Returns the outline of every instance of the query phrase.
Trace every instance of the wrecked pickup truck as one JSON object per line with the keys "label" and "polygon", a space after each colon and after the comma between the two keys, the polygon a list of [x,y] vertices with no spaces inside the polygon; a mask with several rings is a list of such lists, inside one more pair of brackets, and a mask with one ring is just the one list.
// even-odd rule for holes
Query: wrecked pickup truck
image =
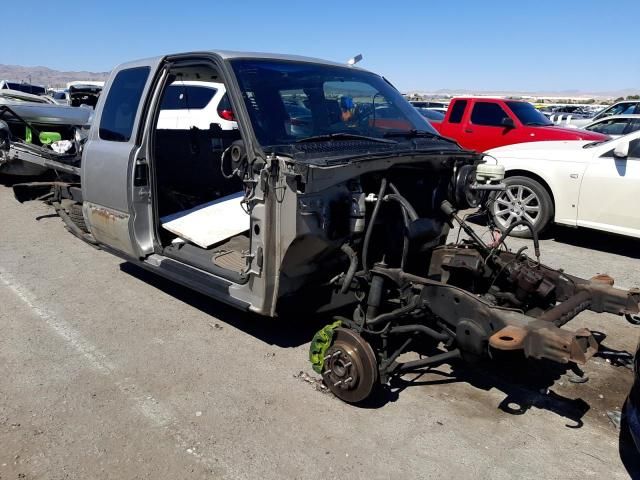
{"label": "wrecked pickup truck", "polygon": [[[461,358],[470,361],[502,351],[520,351],[525,357],[583,363],[597,352],[598,344],[588,329],[569,330],[562,327],[583,310],[637,315],[640,291],[615,289],[610,278],[582,279],[541,264],[537,234],[525,219],[514,223],[532,229],[534,255],[507,251],[502,239],[486,244],[457,212],[483,205],[491,191],[503,189],[501,167],[484,162],[482,154],[462,150],[457,144],[441,137],[385,78],[361,69],[304,57],[217,51],[166,56],[123,64],[113,71],[96,106],[96,115],[83,150],[80,172],[68,182],[56,181],[47,197],[75,233],[96,245],[142,267],[233,306],[266,316],[289,315],[304,323],[315,313],[332,320],[312,340],[310,359],[330,390],[340,399],[353,403],[363,401],[378,386],[397,376]],[[176,103],[165,94],[182,81],[224,83],[228,98],[220,117],[236,120],[238,129],[223,129],[213,122],[208,129],[158,129],[159,114]],[[406,351],[425,352],[427,345],[438,346],[440,352],[406,363],[398,359]],[[447,245],[449,228],[457,224],[466,234],[465,239]],[[16,185],[16,196],[24,201],[29,195],[29,185]],[[81,211],[80,219],[67,215],[63,201]]]}
{"label": "wrecked pickup truck", "polygon": [[50,170],[78,175],[83,145],[87,136],[92,113],[91,109],[28,102],[14,103],[0,104],[0,173],[19,176],[39,176]]}

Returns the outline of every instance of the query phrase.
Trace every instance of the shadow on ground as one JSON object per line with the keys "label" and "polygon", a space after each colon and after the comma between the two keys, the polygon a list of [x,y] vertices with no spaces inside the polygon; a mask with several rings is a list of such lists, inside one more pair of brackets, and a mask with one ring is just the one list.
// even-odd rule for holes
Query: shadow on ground
{"label": "shadow on ground", "polygon": [[328,322],[326,318],[315,317],[307,314],[304,318],[290,316],[286,318],[266,318],[253,313],[236,309],[200,293],[178,284],[146,270],[131,263],[126,262],[120,265],[120,269],[124,272],[199,310],[268,344],[286,348],[298,347],[310,341],[314,334]]}
{"label": "shadow on ground", "polygon": [[580,234],[576,234],[576,229],[566,227],[556,226],[549,231],[546,236],[553,239],[554,241],[570,245],[633,258],[640,259],[640,242],[637,238],[626,237],[584,228],[579,230]]}
{"label": "shadow on ground", "polygon": [[[433,386],[454,383],[465,383],[483,391],[498,390],[506,395],[497,408],[506,413],[513,415],[523,415],[533,407],[546,410],[565,418],[570,422],[566,425],[571,428],[580,428],[583,424],[582,418],[592,407],[582,398],[569,398],[556,393],[552,388],[555,382],[564,375],[571,375],[579,380],[582,373],[576,366],[557,364],[553,362],[506,358],[502,360],[484,361],[469,363],[458,361],[451,364],[451,371],[447,372],[437,368],[429,370],[410,379],[403,377],[394,377],[391,381],[389,387],[380,392],[373,407],[381,406],[390,401],[395,401],[404,389],[415,386]],[[426,373],[431,378],[436,375],[436,379],[425,379]]]}
{"label": "shadow on ground", "polygon": [[[540,240],[550,240],[572,246],[595,250],[602,252],[625,256],[636,259],[640,259],[640,240],[635,238],[622,236],[596,230],[585,228],[578,229],[559,225],[553,225],[540,235]],[[487,217],[483,214],[472,214],[468,218],[469,223],[484,227],[487,223]]]}

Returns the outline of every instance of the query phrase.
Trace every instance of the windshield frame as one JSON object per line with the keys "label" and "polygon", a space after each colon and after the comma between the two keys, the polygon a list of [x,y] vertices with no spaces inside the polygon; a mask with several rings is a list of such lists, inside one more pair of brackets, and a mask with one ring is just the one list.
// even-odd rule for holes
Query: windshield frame
{"label": "windshield frame", "polygon": [[[298,142],[305,138],[335,133],[358,134],[382,139],[387,131],[423,130],[439,135],[427,120],[391,85],[381,76],[363,69],[320,62],[254,57],[229,58],[228,63],[237,83],[242,102],[252,128],[257,147],[266,152],[271,152],[295,149]],[[369,128],[379,130],[376,136],[353,129],[341,128],[331,131],[317,130],[314,123],[308,135],[292,135],[286,131],[286,138],[274,137],[269,130],[260,127],[260,122],[280,124],[268,117],[265,101],[261,99],[263,112],[253,106],[260,105],[255,92],[262,88],[261,95],[270,94],[272,99],[278,95],[282,105],[276,105],[286,110],[287,99],[282,96],[283,91],[302,90],[315,86],[325,96],[322,100],[327,101],[325,87],[327,83],[351,82],[357,81],[377,92],[373,97],[385,99],[387,104],[398,111],[400,120],[404,121],[407,128],[381,129],[375,124]],[[263,71],[260,75],[260,68],[271,71],[273,77],[269,79]],[[257,80],[249,75],[258,75],[260,79],[259,89]],[[344,152],[327,152],[328,157]],[[376,114],[375,98],[373,110],[370,116]],[[313,115],[319,114],[310,110]],[[314,78],[309,72],[316,74]],[[333,141],[329,139],[317,141]]]}

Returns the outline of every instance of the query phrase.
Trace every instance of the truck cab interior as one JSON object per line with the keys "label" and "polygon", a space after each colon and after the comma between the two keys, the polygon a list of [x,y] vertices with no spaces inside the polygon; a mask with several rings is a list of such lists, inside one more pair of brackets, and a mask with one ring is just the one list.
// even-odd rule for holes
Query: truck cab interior
{"label": "truck cab interior", "polygon": [[[196,127],[158,128],[158,118],[164,105],[180,103],[185,111],[197,113],[203,102],[189,95],[190,89],[181,87],[183,81],[193,81],[218,83],[222,81],[218,72],[208,65],[173,66],[163,87],[159,110],[155,114],[154,130],[151,139],[151,167],[157,237],[162,247],[162,254],[200,269],[220,276],[241,284],[246,278],[246,254],[250,248],[249,216],[241,207],[243,184],[237,176],[232,176],[222,169],[222,155],[233,143],[241,138],[237,127],[223,129],[220,124],[212,122],[207,130]],[[166,95],[178,96],[167,101]]]}

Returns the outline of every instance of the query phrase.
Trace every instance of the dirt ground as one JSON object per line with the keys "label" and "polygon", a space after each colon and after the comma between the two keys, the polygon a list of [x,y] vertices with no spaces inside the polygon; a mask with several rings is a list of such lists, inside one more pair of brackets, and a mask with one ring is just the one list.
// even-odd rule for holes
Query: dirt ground
{"label": "dirt ground", "polygon": [[[587,326],[598,333],[603,351],[583,368],[586,383],[575,383],[580,377],[563,366],[534,362],[524,364],[509,362],[507,369],[488,363],[440,367],[427,374],[396,380],[365,407],[351,407],[319,389],[307,358],[308,343],[316,327],[305,320],[275,321],[239,313],[203,296],[170,283],[74,238],[45,205],[35,202],[18,205],[8,187],[0,188],[0,479],[271,478],[494,478],[629,478],[619,454],[619,432],[607,415],[619,412],[632,380],[628,359],[638,341],[640,330],[618,317],[584,312],[569,327]],[[640,242],[588,231],[556,228],[542,242],[543,261],[577,275],[611,274],[623,288],[640,284]],[[527,243],[511,239],[509,245],[516,248]]]}

